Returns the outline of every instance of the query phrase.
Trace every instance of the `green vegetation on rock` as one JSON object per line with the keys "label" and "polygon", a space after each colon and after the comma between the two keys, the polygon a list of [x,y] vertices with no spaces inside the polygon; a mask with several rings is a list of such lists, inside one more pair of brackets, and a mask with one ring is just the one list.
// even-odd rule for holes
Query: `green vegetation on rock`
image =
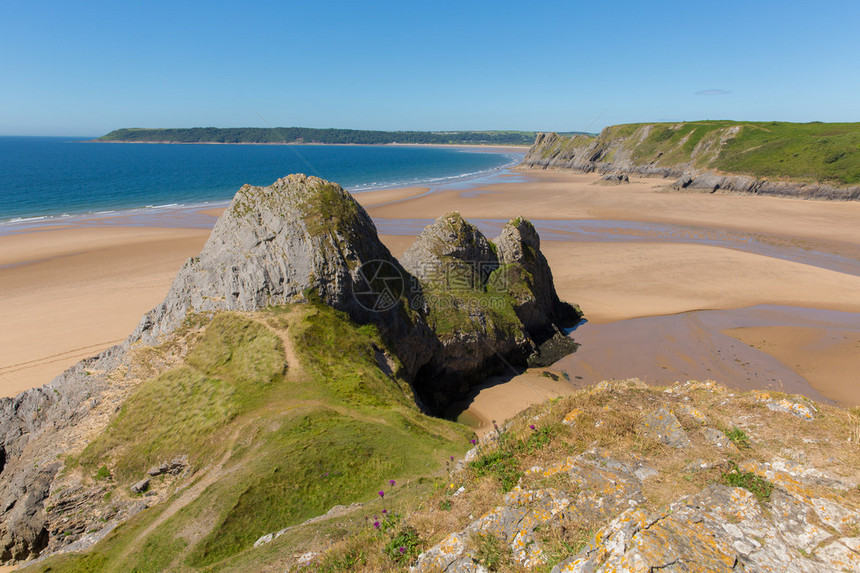
{"label": "green vegetation on rock", "polygon": [[193,463],[208,453],[206,449],[216,435],[237,416],[259,407],[272,388],[281,385],[286,366],[281,342],[276,335],[264,326],[240,315],[225,313],[215,317],[186,357],[186,364],[169,370],[142,385],[125,403],[106,431],[95,439],[84,451],[80,460],[83,467],[94,467],[109,461],[116,479],[123,481],[142,475],[150,467],[180,454],[189,454]]}
{"label": "green vegetation on rock", "polygon": [[[662,166],[670,166],[691,162],[693,167],[715,169],[723,172],[749,175],[759,178],[787,178],[800,180],[852,184],[860,183],[860,123],[817,123],[702,121],[678,124],[651,124],[649,134],[631,150],[633,158],[637,163],[655,162]],[[612,133],[609,137],[617,137],[632,129],[636,133],[647,124],[624,125],[620,133]]]}

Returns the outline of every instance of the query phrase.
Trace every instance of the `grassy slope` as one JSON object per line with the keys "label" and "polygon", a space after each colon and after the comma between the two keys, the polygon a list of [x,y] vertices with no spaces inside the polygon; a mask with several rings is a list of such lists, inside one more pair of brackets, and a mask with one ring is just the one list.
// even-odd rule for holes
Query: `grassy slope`
{"label": "grassy slope", "polygon": [[[860,183],[860,123],[816,123],[700,121],[687,123],[641,124],[627,124],[609,127],[598,137],[605,143],[630,137],[621,145],[638,165],[653,163],[658,166],[669,167],[692,163],[693,167],[711,169],[769,179],[793,179],[851,185]],[[591,139],[578,136],[569,145],[579,145]],[[611,161],[615,155],[611,153],[600,161]],[[648,133],[640,142],[639,137],[647,127]],[[738,132],[732,136],[728,132],[734,129]],[[725,137],[725,145],[719,143]]]}
{"label": "grassy slope", "polygon": [[[353,325],[345,316],[323,305],[308,304],[245,315],[234,313],[218,314],[202,332],[196,333],[184,364],[141,384],[103,433],[79,457],[79,471],[93,477],[103,465],[109,469],[117,485],[114,495],[127,495],[128,484],[142,478],[151,465],[187,453],[193,469],[202,469],[192,482],[206,485],[198,497],[165,519],[159,516],[180,498],[182,491],[124,523],[87,554],[54,558],[35,569],[42,571],[112,571],[221,570],[225,560],[241,564],[240,570],[258,569],[268,553],[250,549],[258,537],[322,514],[333,506],[371,499],[393,479],[401,480],[437,471],[443,459],[463,452],[471,433],[461,426],[419,414],[407,383],[386,375],[377,365],[382,343],[373,327]],[[295,356],[288,364],[285,355],[285,343]]]}

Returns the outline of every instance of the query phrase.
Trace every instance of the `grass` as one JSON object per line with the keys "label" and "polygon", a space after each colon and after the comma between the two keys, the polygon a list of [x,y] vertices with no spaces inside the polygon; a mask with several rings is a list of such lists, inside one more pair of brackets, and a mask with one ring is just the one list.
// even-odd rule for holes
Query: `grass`
{"label": "grass", "polygon": [[[398,519],[389,527],[376,531],[366,523],[355,523],[351,533],[330,546],[329,550],[307,567],[311,570],[336,571],[406,571],[415,559],[392,560],[392,551],[409,538],[418,547],[429,548],[498,506],[523,469],[538,466],[545,469],[597,446],[614,459],[630,461],[638,457],[661,472],[658,477],[645,480],[641,486],[647,501],[641,506],[649,511],[662,511],[680,496],[694,494],[715,483],[748,489],[764,504],[774,485],[757,475],[720,465],[711,470],[692,472],[684,469],[693,458],[724,462],[724,455],[708,443],[696,424],[687,424],[692,447],[679,451],[655,441],[639,442],[634,428],[643,411],[685,402],[703,411],[715,426],[726,428],[740,415],[747,417],[743,434],[751,444],[741,452],[746,459],[767,459],[779,455],[783,447],[799,447],[804,437],[816,435],[823,445],[805,445],[815,467],[830,471],[844,464],[840,459],[826,463],[837,441],[845,442],[847,422],[854,419],[850,413],[822,406],[821,416],[812,423],[755,406],[755,396],[738,394],[729,401],[727,391],[689,391],[690,400],[636,383],[616,382],[609,387],[586,390],[529,408],[515,418],[499,441],[482,445],[479,457],[464,470],[427,482],[432,487],[399,502]],[[558,520],[541,525],[534,533],[548,561],[534,570],[549,572],[554,565],[579,552],[609,519],[588,512],[566,511]],[[507,545],[500,537],[473,535],[470,542],[473,558],[489,570],[519,570]],[[547,475],[539,471],[522,478],[524,489],[555,488],[574,500],[581,492],[564,472]],[[298,554],[302,551],[284,540],[279,551]],[[570,426],[560,423],[572,410],[581,412]],[[379,502],[365,514],[379,513]]]}
{"label": "grass", "polygon": [[418,534],[414,528],[407,526],[400,530],[388,543],[385,548],[385,552],[392,561],[401,564],[406,564],[415,560],[422,551],[423,544]]}
{"label": "grass", "polygon": [[[429,308],[428,322],[437,334],[443,338],[461,334],[476,333],[482,331],[492,332],[494,337],[516,338],[523,336],[523,325],[516,313],[517,300],[532,297],[531,275],[519,265],[510,264],[501,266],[490,273],[483,283],[473,277],[466,277],[462,285],[447,285],[435,283],[424,286],[425,295]],[[449,266],[453,267],[458,263],[454,262]]]}
{"label": "grass", "polygon": [[754,473],[740,470],[732,461],[732,468],[722,475],[722,483],[732,487],[740,487],[746,489],[751,492],[762,505],[768,501],[773,490],[773,484],[765,479],[760,477]]}
{"label": "grass", "polygon": [[519,468],[519,460],[515,457],[511,456],[509,452],[504,450],[498,450],[482,456],[477,460],[469,463],[470,467],[475,473],[477,477],[481,477],[490,475],[497,479],[501,488],[505,492],[510,491],[517,483],[524,473]]}
{"label": "grass", "polygon": [[[181,454],[189,455],[191,481],[201,480],[208,470],[218,477],[195,498],[150,532],[143,532],[180,493],[170,496],[169,483],[165,482],[169,499],[116,528],[92,553],[51,559],[36,570],[90,571],[220,570],[229,562],[241,570],[253,570],[259,557],[251,547],[258,537],[323,514],[336,505],[371,500],[394,479],[400,484],[412,476],[440,470],[443,459],[466,450],[471,433],[461,426],[422,415],[415,406],[407,383],[396,376],[389,376],[378,367],[378,354],[386,350],[375,328],[353,324],[342,314],[322,304],[303,304],[250,314],[220,313],[196,335],[183,364],[140,384],[107,428],[80,456],[80,472],[93,476],[100,467],[114,475],[115,495],[127,496],[127,486],[145,475],[146,468]],[[363,560],[361,551],[342,555],[336,567]],[[299,363],[287,365],[283,340],[289,340]],[[412,555],[419,545],[416,539],[403,537],[400,542]],[[409,536],[406,527],[393,534]]]}
{"label": "grass", "polygon": [[111,473],[109,469],[108,469],[106,465],[101,465],[103,466],[99,467],[94,476],[96,480],[105,480],[111,478]]}
{"label": "grass", "polygon": [[539,430],[532,429],[530,424],[531,433],[523,438],[516,439],[509,433],[502,434],[497,447],[491,451],[482,455],[476,460],[469,463],[469,467],[477,477],[492,476],[497,480],[503,492],[508,492],[516,485],[524,473],[520,468],[522,464],[522,458],[529,454],[533,455],[549,445],[556,430],[554,427],[544,427]]}
{"label": "grass", "polygon": [[752,446],[749,438],[745,431],[737,427],[733,427],[726,432],[725,432],[730,441],[736,445],[740,449],[748,449]]}
{"label": "grass", "polygon": [[[784,179],[808,182],[824,182],[837,185],[855,185],[860,183],[860,123],[807,123],[710,121],[681,123],[643,124],[627,124],[608,127],[596,138],[604,147],[604,156],[597,161],[609,161],[608,153],[622,151],[629,155],[637,165],[652,164],[659,167],[679,167],[687,165],[701,169],[710,169],[728,173],[749,175],[761,179]],[[593,138],[579,137],[561,142],[560,149],[568,150],[593,143]]]}
{"label": "grass", "polygon": [[[299,554],[318,552],[307,571],[403,572],[426,549],[495,508],[529,467],[547,468],[598,446],[618,461],[637,458],[660,471],[659,477],[643,481],[644,508],[652,511],[715,483],[745,488],[765,504],[775,485],[733,464],[699,472],[684,470],[692,459],[723,463],[725,454],[709,445],[696,424],[686,427],[693,446],[682,451],[639,438],[634,428],[644,412],[685,402],[703,411],[715,427],[726,428],[743,416],[745,428],[726,431],[746,459],[769,460],[788,449],[803,449],[811,466],[833,474],[856,466],[856,443],[844,445],[860,414],[821,405],[813,422],[763,409],[754,395],[730,394],[724,390],[691,390],[685,398],[632,381],[601,385],[531,407],[515,418],[496,442],[482,446],[478,457],[462,471],[445,473],[445,463],[469,447],[470,432],[457,425],[421,415],[414,406],[407,383],[378,369],[378,353],[387,351],[374,327],[351,324],[344,315],[320,304],[304,304],[251,314],[227,313],[188,333],[191,344],[183,364],[143,383],[131,397],[139,411],[121,410],[110,423],[111,430],[95,440],[75,469],[91,481],[101,467],[113,475],[112,499],[121,498],[147,465],[137,460],[141,452],[189,454],[191,466],[185,486],[192,487],[210,471],[218,476],[191,501],[170,515],[166,510],[190,489],[169,490],[169,482],[152,481],[168,498],[121,524],[88,554],[57,556],[32,568],[38,571],[245,571],[287,569]],[[606,522],[571,510],[557,523],[545,524],[535,533],[550,560],[543,571],[578,551]],[[495,537],[472,537],[476,557],[489,571],[514,568],[508,546]],[[176,380],[166,375],[174,371],[186,384],[184,397],[211,414],[218,423],[197,419],[157,392]],[[554,488],[574,499],[580,492],[563,471],[550,475],[537,471],[521,479],[525,489]],[[324,514],[333,504],[365,503],[336,518],[299,526],[258,549],[252,547],[258,537]],[[137,432],[127,450],[116,438],[132,428]],[[177,449],[176,432],[198,449]],[[860,503],[859,490],[840,493],[851,503]],[[252,361],[227,350],[240,348],[256,357]]]}
{"label": "grass", "polygon": [[125,403],[104,433],[91,442],[81,455],[80,462],[83,467],[109,466],[118,481],[132,481],[153,466],[183,454],[189,455],[192,463],[201,461],[200,456],[210,450],[213,440],[235,417],[261,405],[268,390],[282,382],[286,367],[280,339],[266,327],[238,314],[226,313],[215,317],[186,358],[185,365],[169,370],[143,384]]}
{"label": "grass", "polygon": [[354,236],[354,232],[358,226],[357,221],[359,210],[358,204],[337,185],[329,183],[310,189],[311,195],[305,198],[307,211],[305,221],[311,234],[318,235],[332,229],[343,236],[344,240],[349,243],[354,243],[356,239],[360,240],[360,237]]}
{"label": "grass", "polygon": [[512,562],[510,551],[497,536],[487,532],[483,533],[475,534],[472,539],[476,546],[476,555],[479,564],[484,566],[488,570],[492,572],[501,570],[504,566],[508,565]]}
{"label": "grass", "polygon": [[[515,337],[523,332],[523,325],[515,313],[513,297],[506,292],[493,289],[454,289],[446,290],[439,287],[428,287],[424,293],[429,307],[428,322],[437,334],[442,338],[485,331],[492,336]],[[480,314],[485,318],[485,322],[476,319]]]}

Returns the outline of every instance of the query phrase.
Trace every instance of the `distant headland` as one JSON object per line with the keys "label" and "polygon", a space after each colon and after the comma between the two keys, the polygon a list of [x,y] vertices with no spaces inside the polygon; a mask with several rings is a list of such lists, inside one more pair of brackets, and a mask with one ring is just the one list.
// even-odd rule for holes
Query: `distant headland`
{"label": "distant headland", "polygon": [[[502,130],[480,131],[384,131],[329,128],[324,129],[295,127],[254,128],[250,127],[228,128],[196,127],[155,129],[141,128],[126,128],[115,130],[95,140],[101,142],[187,143],[269,144],[416,144],[459,145],[507,145],[532,146],[538,133],[533,131],[508,131]],[[595,135],[582,132],[565,132],[564,135]]]}

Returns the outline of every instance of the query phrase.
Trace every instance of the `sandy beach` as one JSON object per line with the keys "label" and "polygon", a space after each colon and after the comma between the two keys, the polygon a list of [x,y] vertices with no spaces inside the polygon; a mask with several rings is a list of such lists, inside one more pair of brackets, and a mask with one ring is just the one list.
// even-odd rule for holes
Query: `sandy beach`
{"label": "sandy beach", "polygon": [[11,396],[30,388],[44,384],[70,366],[123,340],[136,326],[144,313],[163,299],[174,277],[186,258],[200,251],[209,234],[209,230],[162,228],[105,227],[83,227],[32,232],[0,237],[0,318],[0,396]]}
{"label": "sandy beach", "polygon": [[[633,179],[629,185],[598,185],[596,174],[514,172],[486,184],[433,189],[424,187],[363,193],[356,196],[376,220],[431,219],[455,209],[470,219],[504,220],[521,215],[536,220],[635,221],[702,229],[708,240],[697,241],[633,229],[583,239],[567,238],[563,229],[542,242],[562,298],[580,304],[589,322],[572,334],[583,346],[568,362],[554,366],[571,377],[554,381],[536,372],[489,383],[487,389],[472,396],[469,410],[476,418],[501,421],[525,405],[607,377],[637,375],[649,381],[671,382],[688,374],[708,375],[737,387],[767,387],[781,382],[783,388],[846,404],[860,404],[860,335],[852,313],[860,313],[860,277],[851,270],[860,266],[860,204],[732,195],[668,192],[662,179]],[[46,382],[72,364],[126,337],[146,311],[161,300],[185,258],[198,254],[209,232],[203,229],[107,226],[92,227],[82,223],[63,228],[0,236],[0,317],[0,395],[8,396]],[[838,312],[847,326],[820,325],[811,318],[799,325],[792,308]],[[414,233],[388,233],[381,236],[395,255],[403,254],[414,238]],[[740,321],[747,307],[779,305],[761,325]],[[660,336],[650,336],[654,325],[623,322],[676,316],[693,316],[658,327]],[[621,326],[629,336],[623,344],[641,344],[647,356],[616,347]],[[728,248],[710,238],[721,234],[739,236],[740,248]],[[718,319],[698,320],[700,311],[742,313]],[[627,369],[616,368],[619,353],[631,357]],[[743,371],[724,366],[737,360],[751,365]],[[663,341],[663,350],[645,345],[647,339]],[[757,250],[742,247],[752,241],[762,247]]]}

